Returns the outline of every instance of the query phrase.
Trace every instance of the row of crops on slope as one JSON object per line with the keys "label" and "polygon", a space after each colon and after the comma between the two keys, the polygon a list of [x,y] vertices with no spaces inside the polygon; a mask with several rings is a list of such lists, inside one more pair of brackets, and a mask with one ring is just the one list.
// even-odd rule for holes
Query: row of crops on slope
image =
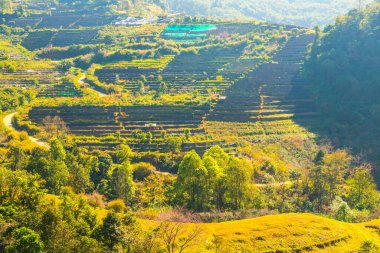
{"label": "row of crops on slope", "polygon": [[[158,90],[164,82],[168,90],[175,92],[186,92],[194,90],[206,95],[210,90],[221,93],[231,85],[231,83],[254,68],[266,57],[273,51],[277,50],[278,44],[283,43],[282,39],[276,37],[271,32],[275,32],[283,31],[282,35],[287,34],[291,37],[293,30],[289,27],[282,27],[274,25],[267,25],[252,23],[222,23],[215,25],[173,25],[167,26],[160,36],[164,38],[166,33],[185,32],[196,32],[207,31],[214,36],[222,40],[231,41],[231,43],[225,43],[215,42],[210,38],[209,42],[205,44],[199,43],[181,44],[184,50],[162,67],[155,67],[161,60],[171,56],[169,55],[152,59],[148,58],[140,61],[118,62],[111,64],[106,64],[95,71],[95,75],[99,78],[100,81],[108,84],[117,83],[126,83],[123,87],[127,90],[136,91],[140,85],[139,81],[143,82],[149,89]],[[258,50],[255,46],[259,46]]]}
{"label": "row of crops on slope", "polygon": [[315,102],[310,94],[309,86],[302,78],[300,74],[302,70],[300,65],[306,53],[307,45],[312,42],[314,35],[302,35],[289,41],[273,58],[272,62],[263,64],[243,78],[238,81],[226,91],[222,100],[220,100],[216,108],[207,115],[207,129],[217,135],[222,134],[227,128],[236,130],[229,130],[235,132],[235,136],[248,140],[260,139],[264,136],[268,136],[272,137],[277,135],[307,133],[307,129],[294,122],[296,118],[298,123],[302,120],[306,120],[310,122],[319,114],[316,113]]}
{"label": "row of crops on slope", "polygon": [[127,41],[128,43],[137,42],[142,42],[155,41],[155,37],[156,39],[164,27],[161,25],[144,25],[142,26],[129,27],[119,26],[111,26],[79,28],[50,28],[38,29],[31,31],[23,41],[21,45],[30,50],[34,50],[44,48],[49,46],[62,47],[77,45],[100,44],[111,44],[117,42],[123,43]]}
{"label": "row of crops on slope", "polygon": [[138,80],[141,80],[143,75],[145,80],[146,85],[154,85],[158,75],[173,59],[176,56],[172,55],[167,55],[159,58],[138,59],[130,61],[123,61],[115,62],[103,65],[94,66],[95,70],[94,73],[98,78],[102,82],[109,84],[110,83],[116,83],[120,81],[125,81],[125,89],[132,90],[137,87]]}
{"label": "row of crops on slope", "polygon": [[61,78],[64,74],[64,72],[58,68],[58,62],[43,60],[39,61],[35,60],[8,60],[0,63],[0,81],[3,87],[13,87],[18,86],[22,87],[33,86],[37,87],[41,85],[49,85],[54,83]]}
{"label": "row of crops on slope", "polygon": [[64,30],[39,30],[29,33],[22,43],[24,47],[30,50],[34,50],[42,48],[49,46],[54,46],[61,47],[74,45],[79,44],[96,44],[95,39],[98,33],[98,29],[66,29]]}
{"label": "row of crops on slope", "polygon": [[188,151],[194,149],[201,153],[214,145],[220,145],[231,151],[235,150],[233,145],[228,145],[223,141],[209,138],[203,129],[202,124],[205,115],[208,110],[206,106],[199,107],[181,106],[101,106],[74,106],[70,107],[34,107],[29,113],[28,118],[41,125],[46,116],[59,116],[67,125],[71,133],[76,135],[76,141],[79,146],[95,149],[108,150],[114,148],[123,143],[127,143],[134,149],[140,151]]}
{"label": "row of crops on slope", "polygon": [[99,15],[95,14],[90,16],[82,15],[60,15],[46,16],[24,17],[14,18],[7,21],[8,26],[27,28],[28,27],[37,29],[56,28],[69,28],[90,27],[94,27],[108,25],[118,17],[114,15]]}
{"label": "row of crops on slope", "polygon": [[[45,116],[59,116],[65,121],[80,146],[95,149],[109,150],[122,143],[127,143],[136,150],[145,151],[165,151],[172,149],[178,149],[184,151],[194,149],[201,153],[212,145],[220,145],[233,154],[236,144],[226,144],[223,134],[210,128],[214,120],[219,123],[219,131],[230,119],[223,117],[214,117],[223,100],[228,103],[231,90],[240,90],[244,95],[236,105],[231,101],[233,105],[228,108],[235,117],[250,114],[249,121],[257,121],[250,116],[260,115],[260,122],[256,134],[307,132],[301,128],[289,126],[291,109],[273,108],[272,104],[286,96],[290,86],[295,87],[290,81],[299,71],[298,64],[303,55],[297,56],[293,59],[287,59],[288,55],[281,56],[281,52],[268,63],[268,56],[284,43],[280,37],[272,37],[271,30],[277,32],[278,26],[266,26],[262,27],[258,24],[220,24],[221,31],[210,25],[210,36],[228,37],[228,43],[218,43],[207,45],[196,42],[193,46],[198,47],[196,51],[186,49],[177,55],[164,53],[155,57],[145,57],[140,59],[107,61],[92,65],[88,72],[88,80],[95,80],[104,86],[111,85],[123,87],[126,93],[112,94],[104,100],[116,102],[119,95],[119,107],[107,103],[100,106],[90,105],[86,107],[74,106],[81,100],[77,100],[70,106],[44,107],[48,102],[34,107],[28,116],[32,121],[41,124]],[[210,96],[227,95],[227,99],[221,99],[215,111],[209,112],[213,105],[209,103],[170,103],[174,106],[165,106],[165,99],[174,99],[175,94],[189,94],[196,91],[202,96]],[[84,94],[69,85],[57,85],[43,90],[38,96],[47,98],[62,97],[80,97]],[[270,87],[253,86],[248,89],[243,88],[247,79],[254,80],[252,74],[255,69],[257,74],[270,83]],[[295,54],[299,51],[304,52],[306,40],[291,40],[287,47],[296,49],[284,49],[289,54]],[[136,106],[150,95],[154,100],[156,92],[165,92],[162,102],[149,106]],[[266,54],[253,54],[247,51],[247,45],[252,46],[247,41],[262,45]],[[123,101],[124,94],[129,94],[132,105],[127,107]],[[271,73],[284,82],[277,87],[277,83],[269,78]],[[109,36],[111,31],[107,28],[101,30],[102,36]],[[266,93],[273,98],[262,103],[263,93]],[[245,103],[244,111],[238,111],[232,108]],[[72,34],[75,29],[64,29],[57,32]],[[128,31],[118,26],[115,30],[121,33]],[[252,31],[261,32],[260,37],[253,37]],[[172,31],[180,30],[181,26],[172,28]],[[144,28],[140,27],[137,31],[147,32]],[[287,61],[292,62],[291,67],[286,67]],[[282,32],[292,37],[293,32]],[[52,42],[58,37],[56,33],[51,40]],[[206,114],[212,121],[205,121]],[[182,47],[188,48],[193,45],[189,44]],[[194,93],[193,100],[199,95]],[[278,126],[283,126],[282,130],[278,130]],[[163,27],[154,26],[159,30]],[[304,95],[297,91],[298,96]],[[276,126],[272,121],[279,122]],[[138,32],[133,34],[140,36]],[[261,108],[264,104],[267,108]]]}

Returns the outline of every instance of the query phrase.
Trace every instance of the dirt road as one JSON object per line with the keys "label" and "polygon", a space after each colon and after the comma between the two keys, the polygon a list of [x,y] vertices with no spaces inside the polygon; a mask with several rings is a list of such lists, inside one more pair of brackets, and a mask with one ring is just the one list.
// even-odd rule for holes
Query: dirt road
{"label": "dirt road", "polygon": [[[9,130],[19,132],[19,131],[15,129],[12,123],[13,121],[14,116],[18,113],[16,112],[14,112],[4,117],[3,120],[4,124]],[[29,139],[34,143],[41,147],[43,147],[48,149],[50,148],[49,144],[45,142],[33,137],[28,135]]]}

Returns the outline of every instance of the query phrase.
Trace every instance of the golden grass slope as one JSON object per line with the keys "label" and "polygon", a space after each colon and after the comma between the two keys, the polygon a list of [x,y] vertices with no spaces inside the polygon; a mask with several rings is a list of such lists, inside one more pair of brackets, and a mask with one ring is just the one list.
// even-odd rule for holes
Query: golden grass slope
{"label": "golden grass slope", "polygon": [[[338,221],[311,214],[291,214],[270,215],[257,218],[218,223],[186,224],[186,231],[192,231],[192,227],[198,226],[201,232],[197,240],[186,252],[217,252],[222,253],[226,252],[230,253],[239,252],[271,252],[275,253],[296,252],[327,252],[331,253],[358,252],[363,242],[370,241],[380,247],[380,220],[375,220],[370,222],[353,224]],[[157,222],[142,220],[141,223],[148,229],[158,225]],[[218,242],[216,248],[215,241],[216,237]]]}

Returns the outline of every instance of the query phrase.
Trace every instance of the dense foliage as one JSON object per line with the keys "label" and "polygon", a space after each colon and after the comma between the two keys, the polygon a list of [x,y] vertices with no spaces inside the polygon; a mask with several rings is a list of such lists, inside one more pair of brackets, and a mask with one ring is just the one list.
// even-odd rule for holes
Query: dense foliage
{"label": "dense foliage", "polygon": [[64,8],[69,8],[79,13],[92,13],[96,12],[109,13],[114,13],[119,11],[124,12],[128,11],[142,14],[146,14],[147,12],[141,9],[145,8],[149,9],[148,6],[152,4],[153,10],[151,7],[150,12],[156,9],[160,13],[166,7],[162,0],[150,0],[146,1],[138,0],[106,0],[102,1],[82,0],[77,0],[73,1],[69,0],[56,0],[52,1],[48,0],[27,0],[20,2],[5,0],[0,0],[0,7],[2,14],[16,13],[19,15],[25,15],[36,12],[36,10],[40,10],[36,13],[40,13],[44,11],[50,14],[55,7]]}
{"label": "dense foliage", "polygon": [[[285,0],[280,1],[276,0],[264,1],[266,2],[247,0],[205,0],[167,0],[168,4],[171,9],[191,15],[201,15],[229,19],[254,18],[275,23],[290,24],[309,27],[317,25],[325,25],[329,23],[338,15],[343,14],[349,10],[358,7],[358,2],[353,0],[337,1],[310,0],[306,1],[302,0],[291,1]],[[363,1],[363,5],[367,2]]]}
{"label": "dense foliage", "polygon": [[[258,152],[248,147],[241,150],[244,158],[231,157],[218,146],[212,147],[201,157],[194,151],[185,154],[178,163],[172,156],[154,153],[136,154],[127,145],[121,145],[113,152],[95,152],[88,154],[81,152],[74,143],[65,138],[60,141],[56,138],[51,139],[49,151],[38,147],[31,149],[22,146],[26,139],[21,137],[13,139],[0,169],[0,224],[5,229],[1,230],[0,248],[9,252],[17,252],[27,248],[33,252],[53,252],[63,250],[63,244],[67,252],[87,252],[89,246],[93,252],[113,252],[127,247],[132,252],[158,252],[168,246],[166,240],[161,241],[159,236],[168,236],[169,231],[183,229],[174,223],[170,224],[162,222],[150,233],[136,220],[133,211],[140,211],[143,218],[150,214],[148,210],[167,210],[172,206],[178,206],[194,211],[213,211],[207,215],[198,216],[205,221],[233,219],[244,216],[243,212],[254,212],[266,210],[266,212],[322,212],[342,221],[357,221],[369,218],[378,207],[379,197],[368,164],[357,167],[345,150],[332,152],[327,149],[317,152],[312,162],[312,168],[303,174],[287,170],[266,157],[260,157]],[[157,171],[168,167],[177,164],[178,172],[176,176]],[[230,210],[238,213],[228,218],[223,212]],[[168,219],[177,220],[176,215],[167,211]],[[272,178],[272,183],[260,184],[265,178]],[[194,238],[189,234],[189,240],[185,246],[189,246]],[[153,251],[146,251],[145,247],[154,247]],[[190,221],[189,217],[182,221]]]}
{"label": "dense foliage", "polygon": [[325,116],[322,130],[339,145],[352,147],[355,152],[368,155],[378,162],[378,146],[376,142],[380,116],[378,105],[379,101],[378,95],[380,87],[380,81],[378,72],[380,65],[380,50],[379,45],[380,35],[379,31],[380,13],[380,4],[373,4],[363,12],[351,11],[349,15],[338,18],[335,24],[327,27],[323,32],[319,32],[306,65],[306,72],[309,79],[313,84],[319,107]]}

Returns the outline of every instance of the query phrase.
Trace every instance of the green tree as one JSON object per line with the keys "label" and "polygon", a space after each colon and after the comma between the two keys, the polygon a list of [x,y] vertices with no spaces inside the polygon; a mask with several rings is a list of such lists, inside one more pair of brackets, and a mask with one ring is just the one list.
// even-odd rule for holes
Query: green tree
{"label": "green tree", "polygon": [[165,82],[161,82],[159,88],[159,92],[163,93],[167,93],[168,89],[167,84]]}
{"label": "green tree", "polygon": [[165,195],[166,191],[165,186],[164,179],[160,177],[160,175],[154,173],[145,178],[145,179],[141,188],[140,189],[139,201],[143,206],[148,207],[153,207],[153,208],[165,206],[167,202],[167,196]]}
{"label": "green tree", "polygon": [[229,160],[226,171],[226,192],[227,200],[229,204],[233,209],[237,210],[243,208],[247,203],[250,185],[251,174],[253,170],[251,164],[245,160],[234,157]]}
{"label": "green tree", "polygon": [[323,160],[325,155],[324,151],[321,150],[320,149],[314,159],[314,164],[320,166],[318,165],[322,165],[323,164]]}
{"label": "green tree", "polygon": [[329,198],[330,205],[340,190],[341,185],[344,183],[344,176],[347,171],[350,162],[350,158],[346,151],[342,150],[339,150],[333,153],[325,155],[323,161],[324,165],[322,167],[322,172],[324,179],[327,183],[325,185]]}
{"label": "green tree", "polygon": [[167,136],[167,131],[166,130],[162,130],[160,134],[161,138],[165,140]]}
{"label": "green tree", "polygon": [[66,157],[66,152],[62,144],[57,138],[53,138],[50,143],[50,149],[51,159],[55,161],[64,161]]}
{"label": "green tree", "polygon": [[178,203],[179,202],[186,205],[190,209],[198,211],[202,211],[204,207],[208,205],[207,201],[208,185],[207,180],[208,176],[207,169],[204,167],[202,159],[199,156],[195,151],[191,151],[186,154],[182,160],[179,166],[177,179],[175,183],[175,190]]}
{"label": "green tree", "polygon": [[185,136],[187,141],[189,141],[191,137],[191,133],[190,129],[186,129],[184,132]]}
{"label": "green tree", "polygon": [[166,145],[169,150],[173,153],[177,153],[181,151],[181,147],[183,143],[184,142],[182,137],[176,136],[168,136],[166,139]]}
{"label": "green tree", "polygon": [[118,166],[113,170],[111,184],[112,191],[114,196],[117,198],[123,199],[126,203],[131,204],[133,201],[135,194],[135,185],[133,181],[133,174],[132,169],[129,162],[128,161]]}
{"label": "green tree", "polygon": [[364,165],[354,169],[352,175],[350,175],[347,181],[347,184],[349,187],[348,201],[351,207],[362,210],[365,209],[371,209],[375,208],[378,203],[379,198],[379,194],[376,189],[376,185],[374,181],[373,177],[371,173],[371,167],[368,165]]}
{"label": "green tree", "polygon": [[213,158],[217,163],[220,168],[224,169],[227,167],[229,160],[230,157],[229,156],[220,146],[214,146],[205,152],[204,156],[209,156]]}
{"label": "green tree", "polygon": [[318,167],[313,168],[310,173],[310,184],[308,187],[310,188],[309,197],[314,203],[314,205],[318,211],[322,211],[323,204],[327,204],[328,196],[327,188],[326,185],[326,181],[323,174],[322,168],[320,166],[316,166]]}
{"label": "green tree", "polygon": [[214,207],[218,209],[224,209],[224,196],[226,189],[226,175],[223,169],[219,167],[216,160],[210,156],[204,155],[203,159],[203,163],[207,171],[207,176],[208,190],[207,194],[209,199],[208,202]]}
{"label": "green tree", "polygon": [[23,148],[17,145],[12,145],[9,149],[8,156],[9,164],[9,168],[12,170],[19,170],[24,169],[27,167],[28,163],[28,156],[24,150],[23,149]]}
{"label": "green tree", "polygon": [[43,250],[44,246],[43,243],[40,238],[39,234],[38,234],[34,231],[30,229],[25,227],[15,229],[12,233],[12,238],[11,243],[10,245],[6,247],[6,252],[13,253],[18,253],[22,252],[29,253],[37,253],[44,252]]}
{"label": "green tree", "polygon": [[106,179],[108,175],[108,173],[111,169],[113,164],[112,158],[109,154],[101,153],[95,153],[96,158],[92,161],[91,180],[99,191],[99,186],[102,180]]}
{"label": "green tree", "polygon": [[31,160],[27,168],[29,172],[38,173],[46,182],[46,187],[50,192],[58,194],[63,186],[67,185],[69,181],[70,175],[65,159],[66,159],[66,152],[63,147],[63,146],[59,140],[54,137],[51,141],[49,153],[43,150],[38,148],[34,149],[32,152]]}
{"label": "green tree", "polygon": [[150,130],[147,134],[147,143],[150,144],[152,143],[153,139],[153,135],[151,131]]}
{"label": "green tree", "polygon": [[31,174],[24,170],[12,171],[8,169],[0,167],[0,205],[6,206],[9,205],[13,205],[24,208],[27,210],[35,211],[44,192],[42,188],[42,184],[40,176],[36,174]]}
{"label": "green tree", "polygon": [[74,190],[77,193],[84,193],[93,188],[93,185],[90,179],[90,167],[84,165],[75,160],[72,160],[68,167],[70,174],[70,185]]}
{"label": "green tree", "polygon": [[66,165],[63,161],[51,161],[49,165],[46,168],[46,174],[42,175],[41,175],[46,181],[46,186],[50,191],[51,192],[55,194],[59,194],[63,186],[67,185],[69,181],[70,174]]}
{"label": "green tree", "polygon": [[105,218],[104,218],[102,226],[101,226],[97,232],[98,239],[110,250],[113,250],[116,245],[121,242],[123,237],[122,228],[121,229],[122,222],[120,218],[117,214],[113,212],[109,212]]}
{"label": "green tree", "polygon": [[207,150],[204,155],[203,160],[204,164],[207,169],[209,176],[209,182],[211,186],[212,192],[211,197],[212,195],[212,202],[215,207],[220,210],[226,207],[225,199],[226,187],[226,169],[230,159],[230,156],[219,146],[214,146]]}
{"label": "green tree", "polygon": [[138,91],[140,94],[144,94],[145,93],[145,89],[144,82],[140,80],[138,82]]}
{"label": "green tree", "polygon": [[48,252],[75,252],[75,249],[78,243],[77,239],[78,235],[76,232],[74,227],[68,222],[64,220],[59,220],[50,228],[52,229],[48,230],[49,235],[49,239],[46,243],[46,247],[48,250]]}
{"label": "green tree", "polygon": [[121,145],[117,148],[116,153],[117,162],[120,164],[129,161],[132,157],[133,156],[133,152],[131,148],[127,145]]}

